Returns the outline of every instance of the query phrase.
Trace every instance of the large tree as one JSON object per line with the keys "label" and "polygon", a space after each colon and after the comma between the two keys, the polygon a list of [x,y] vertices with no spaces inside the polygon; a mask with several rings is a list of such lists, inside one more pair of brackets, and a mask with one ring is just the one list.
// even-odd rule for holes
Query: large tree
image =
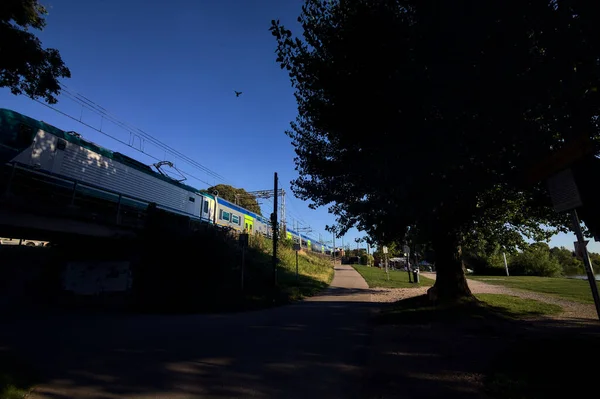
{"label": "large tree", "polygon": [[56,103],[56,96],[60,91],[59,78],[70,78],[70,72],[63,62],[58,50],[50,48],[46,49],[42,48],[41,42],[29,29],[42,30],[46,24],[44,17],[47,13],[46,9],[36,0],[1,0],[0,5],[0,87],[8,87],[14,95],[18,95],[24,93],[33,99],[42,98],[49,103]]}
{"label": "large tree", "polygon": [[242,188],[236,188],[229,185],[223,184],[218,184],[207,189],[206,191],[210,193],[217,191],[219,196],[232,203],[237,204],[244,208],[257,214],[262,215],[260,207],[257,200],[255,196],[250,194]]}
{"label": "large tree", "polygon": [[553,212],[544,184],[524,180],[531,165],[560,149],[567,143],[583,134],[597,140],[600,76],[600,14],[595,3],[585,0],[495,0],[481,1],[353,0],[307,0],[298,19],[304,32],[298,37],[275,20],[270,28],[277,41],[277,62],[288,71],[298,104],[298,116],[288,132],[297,153],[295,160],[300,176],[292,183],[295,194],[316,206],[328,206],[345,230],[355,225],[377,239],[403,240],[409,227],[419,229],[420,235],[432,243],[436,258],[437,280],[431,296],[448,300],[469,294],[460,257],[461,246],[478,232],[501,245],[524,234],[540,241],[553,232],[540,228],[541,224],[563,228],[566,218]]}

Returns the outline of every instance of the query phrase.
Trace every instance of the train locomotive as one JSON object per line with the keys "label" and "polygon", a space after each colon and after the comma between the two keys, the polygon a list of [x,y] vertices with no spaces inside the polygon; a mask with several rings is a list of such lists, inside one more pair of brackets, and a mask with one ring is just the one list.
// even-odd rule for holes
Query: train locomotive
{"label": "train locomotive", "polygon": [[[121,153],[112,151],[86,140],[76,132],[62,130],[51,125],[8,109],[0,109],[0,161],[4,164],[17,164],[33,171],[51,174],[98,187],[149,203],[155,203],[158,208],[204,222],[254,234],[270,235],[270,221],[264,217],[214,195],[202,191],[181,182],[152,167]],[[287,228],[286,237],[315,252],[329,253],[331,248],[306,236]]]}

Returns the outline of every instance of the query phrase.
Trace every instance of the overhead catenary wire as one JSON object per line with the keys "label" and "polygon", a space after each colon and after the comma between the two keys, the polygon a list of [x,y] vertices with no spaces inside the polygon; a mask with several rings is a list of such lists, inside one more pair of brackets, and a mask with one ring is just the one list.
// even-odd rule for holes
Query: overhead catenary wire
{"label": "overhead catenary wire", "polygon": [[[132,134],[139,136],[157,147],[171,154],[219,181],[228,181],[225,177],[203,165],[177,150],[162,142],[143,130],[136,127],[128,123],[122,121],[116,116],[87,97],[70,89],[66,85],[62,84],[63,89],[61,93],[72,101],[106,119],[111,122]],[[148,154],[141,147],[141,152]],[[94,129],[103,133],[102,129]],[[129,143],[127,145],[138,150]],[[76,120],[77,118],[72,118]]]}
{"label": "overhead catenary wire", "polygon": [[220,180],[226,180],[223,176],[213,171],[182,153],[157,139],[148,133],[126,122],[123,122],[114,115],[82,94],[74,92],[63,84],[63,93],[67,93],[67,97],[85,107],[100,115],[126,130],[132,133],[137,133],[150,142],[158,147],[167,151],[181,158],[202,170],[208,174]]}
{"label": "overhead catenary wire", "polygon": [[[130,147],[157,161],[161,161],[161,159],[156,157],[141,150],[136,149],[132,147],[127,143],[122,140],[99,129],[91,125],[79,120],[71,115],[67,114],[68,113],[62,111],[57,108],[36,99],[33,100],[73,120],[78,122],[87,127],[120,143]],[[187,172],[180,170],[180,172],[187,176],[199,181],[209,186],[213,185]]]}

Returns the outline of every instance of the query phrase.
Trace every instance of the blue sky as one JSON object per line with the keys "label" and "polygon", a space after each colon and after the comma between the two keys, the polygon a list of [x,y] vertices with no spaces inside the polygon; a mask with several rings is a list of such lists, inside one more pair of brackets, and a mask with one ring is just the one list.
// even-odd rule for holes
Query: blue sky
{"label": "blue sky", "polygon": [[[226,181],[220,181],[145,142],[144,151],[159,158],[174,161],[176,166],[201,180],[188,179],[187,183],[201,189],[222,182],[251,191],[272,188],[274,172],[278,172],[281,186],[286,190],[288,216],[313,229],[312,237],[317,238],[334,219],[324,208],[312,210],[302,201],[293,197],[289,182],[296,177],[293,148],[284,132],[296,115],[296,104],[288,76],[275,62],[275,41],[268,30],[271,19],[280,19],[286,26],[299,33],[296,21],[303,0],[175,0],[168,2],[99,0],[89,1],[59,0],[41,0],[49,12],[46,29],[38,34],[44,46],[58,48],[73,77],[64,82],[70,90],[83,94],[118,117],[122,121],[141,129],[224,177]],[[15,110],[63,129],[78,131],[88,139],[113,150],[123,152],[149,164],[154,160],[23,96],[18,97],[0,88],[0,106]],[[77,104],[66,96],[61,96],[57,108],[126,142],[131,139],[129,133]],[[571,247],[574,235],[559,235],[550,244]],[[354,238],[365,235],[352,229],[344,239],[355,247]],[[600,243],[590,242],[590,249],[600,253]],[[270,213],[271,201],[264,201],[263,210]],[[243,91],[238,99],[233,90]]]}

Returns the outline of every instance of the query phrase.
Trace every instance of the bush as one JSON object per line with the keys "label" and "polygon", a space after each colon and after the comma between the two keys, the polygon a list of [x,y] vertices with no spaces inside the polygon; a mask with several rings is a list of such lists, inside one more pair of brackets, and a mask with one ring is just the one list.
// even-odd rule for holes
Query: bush
{"label": "bush", "polygon": [[472,251],[466,250],[463,256],[463,260],[465,268],[473,270],[475,274],[483,275],[498,276],[506,274],[503,255],[499,248],[496,248],[488,253],[481,251]]}
{"label": "bush", "polygon": [[564,275],[572,275],[585,274],[584,266],[582,261],[573,256],[572,252],[564,247],[559,248],[555,247],[550,250],[552,257],[556,259],[562,267]]}
{"label": "bush", "polygon": [[529,247],[522,252],[511,257],[509,268],[512,275],[518,275],[531,276],[552,277],[556,277],[562,275],[563,269],[557,259],[551,256],[549,251],[542,248]]}
{"label": "bush", "polygon": [[360,264],[363,265],[372,265],[373,263],[373,257],[372,255],[362,254],[360,257]]}

